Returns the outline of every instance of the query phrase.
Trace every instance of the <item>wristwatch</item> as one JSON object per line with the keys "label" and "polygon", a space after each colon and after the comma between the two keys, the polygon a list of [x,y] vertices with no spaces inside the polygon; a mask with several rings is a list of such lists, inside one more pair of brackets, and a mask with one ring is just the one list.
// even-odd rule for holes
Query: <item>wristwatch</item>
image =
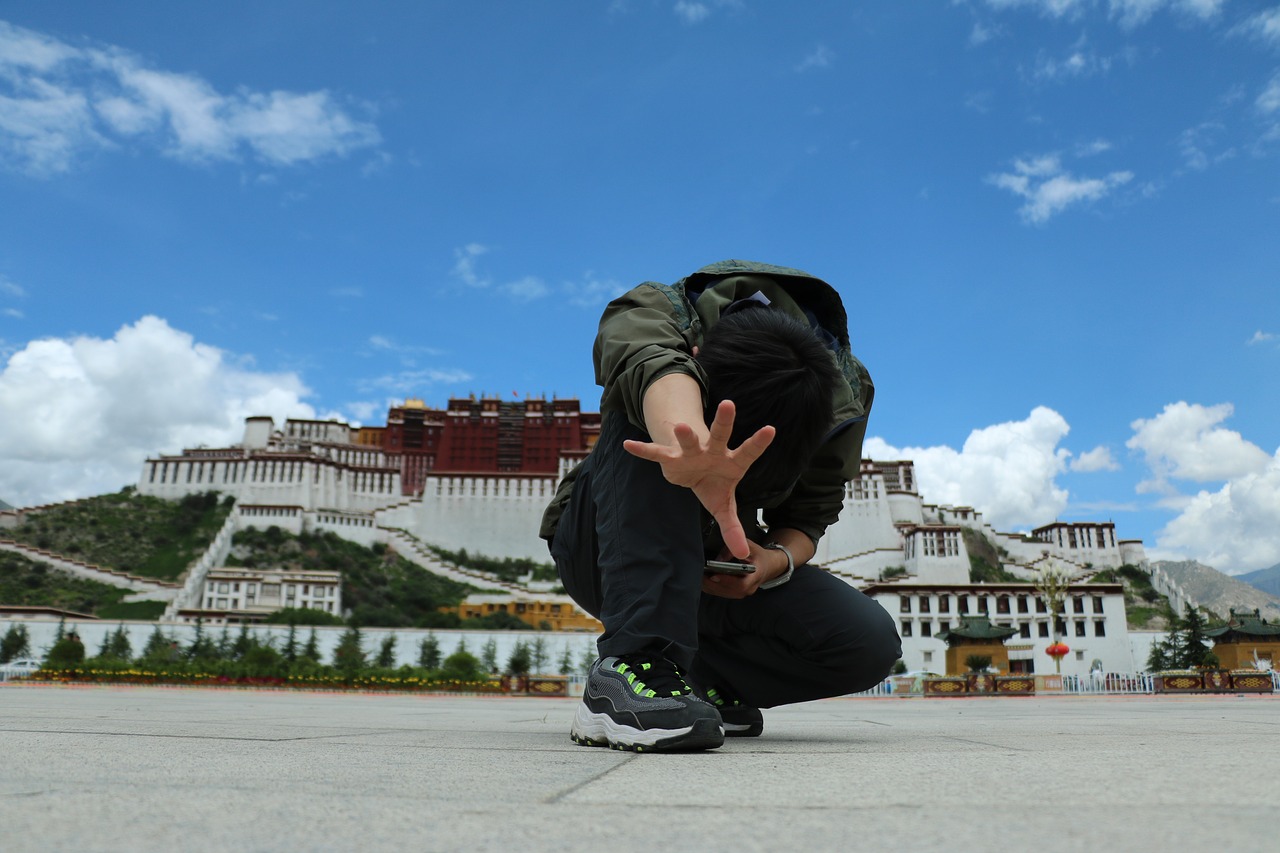
{"label": "wristwatch", "polygon": [[758,588],[764,590],[771,589],[782,585],[788,582],[791,578],[794,572],[795,567],[793,557],[789,549],[780,543],[772,542],[764,543],[764,548],[780,551],[786,556],[787,562],[787,568],[786,572],[771,580],[761,584]]}

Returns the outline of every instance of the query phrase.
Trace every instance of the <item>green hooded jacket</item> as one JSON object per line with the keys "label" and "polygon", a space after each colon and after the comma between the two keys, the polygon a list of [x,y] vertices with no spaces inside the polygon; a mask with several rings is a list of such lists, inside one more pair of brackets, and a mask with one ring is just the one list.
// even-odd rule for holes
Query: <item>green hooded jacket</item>
{"label": "green hooded jacket", "polygon": [[[728,260],[707,266],[672,285],[646,281],[610,303],[603,313],[593,351],[596,380],[603,388],[601,413],[621,412],[638,428],[644,429],[643,398],[651,383],[670,372],[684,372],[697,380],[706,394],[707,377],[691,353],[726,307],[742,299],[765,299],[773,310],[785,310],[816,329],[825,340],[845,380],[835,391],[834,422],[828,425],[828,435],[792,489],[766,506],[740,506],[740,516],[749,536],[758,527],[757,511],[762,509],[765,526],[800,530],[816,542],[842,510],[846,483],[859,475],[862,445],[875,391],[868,372],[850,351],[847,316],[837,291],[824,281],[799,270],[746,261]],[[573,486],[575,472],[569,472],[544,514],[540,535],[550,541]]]}

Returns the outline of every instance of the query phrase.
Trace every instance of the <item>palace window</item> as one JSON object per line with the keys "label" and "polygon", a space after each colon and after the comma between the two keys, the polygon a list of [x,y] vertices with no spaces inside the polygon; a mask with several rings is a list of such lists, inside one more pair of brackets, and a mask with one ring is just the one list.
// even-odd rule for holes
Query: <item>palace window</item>
{"label": "palace window", "polygon": [[1105,631],[1105,625],[1104,620],[1094,620],[1094,631],[1096,637],[1102,637],[1106,636]]}
{"label": "palace window", "polygon": [[930,599],[926,596],[918,596],[919,613],[931,613],[930,603]]}
{"label": "palace window", "polygon": [[1092,600],[1093,602],[1093,612],[1096,614],[1100,614],[1104,612],[1103,607],[1103,600],[1101,596],[1093,596]]}
{"label": "palace window", "polygon": [[1074,622],[1075,636],[1080,637],[1086,637],[1086,623],[1082,620],[1078,620]]}
{"label": "palace window", "polygon": [[1028,598],[1024,595],[1020,595],[1017,600],[1018,602],[1018,613],[1029,613]]}
{"label": "palace window", "polygon": [[912,623],[908,620],[902,620],[900,624],[900,635],[903,637],[909,637],[913,636],[912,629]]}
{"label": "palace window", "polygon": [[929,620],[924,620],[921,624],[921,637],[932,637],[932,622]]}
{"label": "palace window", "polygon": [[1050,635],[1048,622],[1040,622],[1038,625],[1038,636],[1042,638],[1046,638]]}
{"label": "palace window", "polygon": [[997,613],[1004,614],[1010,613],[1010,602],[1008,596],[1001,596],[996,599],[997,608]]}
{"label": "palace window", "polygon": [[950,613],[950,595],[940,595],[938,599],[940,613]]}
{"label": "palace window", "polygon": [[911,602],[909,596],[900,596],[900,613],[911,613]]}
{"label": "palace window", "polygon": [[1073,612],[1078,613],[1085,613],[1085,605],[1082,597],[1075,597],[1073,600]]}

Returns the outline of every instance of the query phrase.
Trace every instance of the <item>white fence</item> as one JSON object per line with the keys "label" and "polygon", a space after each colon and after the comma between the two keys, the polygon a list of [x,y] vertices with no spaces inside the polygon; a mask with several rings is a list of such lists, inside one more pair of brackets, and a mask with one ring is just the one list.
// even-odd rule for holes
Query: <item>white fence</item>
{"label": "white fence", "polygon": [[1154,677],[1149,674],[1109,673],[1092,673],[1085,676],[1067,675],[1063,676],[1063,694],[1104,694],[1113,695],[1136,694],[1154,694]]}

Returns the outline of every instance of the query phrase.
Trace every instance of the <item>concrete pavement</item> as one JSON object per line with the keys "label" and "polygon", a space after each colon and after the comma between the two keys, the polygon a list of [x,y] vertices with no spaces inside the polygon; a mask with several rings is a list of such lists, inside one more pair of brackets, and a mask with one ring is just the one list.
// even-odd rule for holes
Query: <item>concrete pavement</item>
{"label": "concrete pavement", "polygon": [[640,755],[574,746],[566,736],[575,701],[558,699],[376,695],[224,690],[0,686],[0,851],[24,851],[668,850],[755,851],[894,850],[947,851],[1280,850],[1280,696],[837,699],[766,711],[766,735],[700,754]]}

